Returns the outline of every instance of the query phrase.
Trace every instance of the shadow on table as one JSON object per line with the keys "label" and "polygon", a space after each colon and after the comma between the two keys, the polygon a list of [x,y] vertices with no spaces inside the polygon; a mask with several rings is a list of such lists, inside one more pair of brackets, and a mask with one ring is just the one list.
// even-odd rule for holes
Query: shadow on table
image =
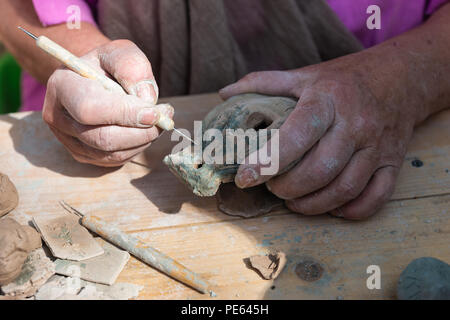
{"label": "shadow on table", "polygon": [[152,172],[140,178],[132,180],[131,184],[142,193],[162,212],[168,214],[175,214],[179,213],[184,203],[189,203],[200,209],[201,211],[206,213],[210,211],[202,209],[209,208],[216,203],[214,198],[208,198],[194,197],[190,190],[172,174],[168,174],[168,170],[167,166],[163,164],[163,160],[164,156],[170,153],[171,145],[167,135],[165,135],[148,149],[144,152],[143,156],[148,167]]}
{"label": "shadow on table", "polygon": [[33,166],[46,168],[50,170],[67,176],[76,177],[98,177],[116,170],[118,168],[103,168],[77,162],[56,138],[48,127],[42,120],[42,116],[40,112],[35,112],[18,119],[9,115],[3,116],[1,121],[9,122],[12,126],[9,131],[15,151],[24,156]]}

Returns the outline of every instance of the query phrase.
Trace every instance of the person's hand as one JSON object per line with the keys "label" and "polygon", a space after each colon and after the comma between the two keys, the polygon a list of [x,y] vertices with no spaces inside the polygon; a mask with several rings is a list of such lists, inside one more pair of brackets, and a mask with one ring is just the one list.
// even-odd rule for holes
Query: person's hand
{"label": "person's hand", "polygon": [[173,118],[173,109],[167,105],[155,106],[157,99],[158,91],[150,63],[142,51],[132,42],[125,40],[116,40],[108,43],[94,50],[81,58],[90,64],[90,65],[113,78],[127,91],[128,95],[108,91],[97,81],[85,78],[68,69],[59,69],[54,72],[47,84],[47,91],[43,111],[43,118],[55,135],[63,144],[76,160],[83,163],[88,163],[100,166],[120,166],[130,160],[145,149],[162,133],[154,124],[158,121],[160,112]]}
{"label": "person's hand", "polygon": [[[390,80],[401,81],[402,75],[385,73],[369,68],[362,57],[347,57],[297,70],[283,72],[279,71],[252,73],[221,91],[222,98],[227,98],[241,93],[252,92],[273,95],[290,96],[299,98],[298,104],[279,131],[279,157],[280,165],[278,173],[273,176],[262,176],[260,170],[263,165],[241,165],[235,180],[237,186],[244,188],[266,183],[268,189],[278,197],[286,200],[286,205],[293,211],[308,215],[315,215],[329,212],[333,215],[350,219],[364,219],[375,213],[392,195],[396,179],[417,119],[418,110],[405,98],[406,90],[396,91]],[[298,164],[286,172],[282,173],[290,164],[303,158]]]}

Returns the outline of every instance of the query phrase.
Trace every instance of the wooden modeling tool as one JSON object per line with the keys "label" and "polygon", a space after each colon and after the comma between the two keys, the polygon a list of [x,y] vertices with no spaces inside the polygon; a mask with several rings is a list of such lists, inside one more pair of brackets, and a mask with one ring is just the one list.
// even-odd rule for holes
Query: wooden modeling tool
{"label": "wooden modeling tool", "polygon": [[210,285],[198,275],[176,261],[135,237],[128,234],[108,224],[97,217],[92,215],[85,215],[72,207],[63,201],[60,201],[61,206],[67,211],[80,217],[82,225],[106,240],[125,250],[140,260],[173,278],[204,294],[208,293],[213,297],[215,293],[209,290]]}
{"label": "wooden modeling tool", "polygon": [[[120,84],[119,84],[93,68],[84,61],[73,54],[45,36],[37,36],[19,26],[18,28],[24,32],[36,41],[37,46],[47,53],[52,56],[65,65],[65,66],[83,77],[98,81],[102,84],[104,88],[110,91],[127,94]],[[174,127],[174,121],[160,112],[159,122],[155,124],[161,129],[169,131],[173,130],[184,137],[190,140],[193,144],[198,144],[190,138]]]}

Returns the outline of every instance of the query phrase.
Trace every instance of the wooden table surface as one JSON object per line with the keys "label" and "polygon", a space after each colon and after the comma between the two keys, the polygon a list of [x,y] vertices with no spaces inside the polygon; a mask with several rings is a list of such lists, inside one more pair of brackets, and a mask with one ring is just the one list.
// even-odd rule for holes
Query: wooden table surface
{"label": "wooden table surface", "polygon": [[[63,211],[57,202],[63,199],[84,213],[93,213],[127,232],[134,234],[203,276],[212,283],[218,299],[395,299],[396,285],[399,275],[409,262],[418,257],[431,256],[450,262],[450,171],[450,109],[434,116],[416,130],[401,172],[393,198],[379,213],[368,221],[352,222],[328,216],[306,217],[283,210],[258,218],[244,219],[227,216],[217,210],[215,198],[197,198],[171,174],[161,161],[175,143],[170,141],[168,132],[135,161],[117,169],[107,169],[76,163],[54,137],[42,120],[40,113],[18,113],[0,117],[0,171],[8,175],[19,191],[20,205],[10,216],[25,224],[34,216],[55,214]],[[143,285],[139,299],[202,299],[211,297],[201,295],[140,262],[132,257],[117,281]],[[209,109],[221,101],[216,94],[204,95],[166,99],[172,103],[177,111],[175,119],[178,127],[191,130],[193,120],[201,120]],[[243,259],[252,255],[266,253],[272,249],[282,250],[287,254],[288,264],[277,280],[263,281],[255,272],[246,268]],[[314,282],[307,282],[296,276],[295,267],[306,258],[313,259],[323,266],[324,272],[320,279]],[[368,265],[378,265],[381,270],[381,290],[368,290],[366,284],[368,276],[366,272]],[[421,159],[425,165],[418,168],[411,165],[413,159]]]}

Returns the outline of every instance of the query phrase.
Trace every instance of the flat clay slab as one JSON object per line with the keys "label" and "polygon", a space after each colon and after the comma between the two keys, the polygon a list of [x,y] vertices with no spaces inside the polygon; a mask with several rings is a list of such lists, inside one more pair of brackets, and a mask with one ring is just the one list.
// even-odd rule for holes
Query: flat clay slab
{"label": "flat clay slab", "polygon": [[55,257],[66,260],[81,261],[102,255],[104,251],[102,248],[88,231],[86,228],[79,224],[79,219],[74,215],[66,214],[62,214],[56,218],[34,217],[33,220],[34,224]]}
{"label": "flat clay slab", "polygon": [[54,262],[55,264],[56,273],[62,275],[72,277],[76,276],[84,280],[85,280],[101,284],[110,285],[114,284],[121,271],[122,271],[131,256],[128,252],[121,250],[100,238],[99,237],[94,240],[96,240],[104,250],[104,254],[96,257],[79,262],[67,260],[58,259]]}
{"label": "flat clay slab", "polygon": [[55,275],[43,286],[39,290],[35,296],[35,300],[128,300],[138,297],[139,293],[144,287],[129,283],[117,283],[111,286],[97,284],[74,278]]}

